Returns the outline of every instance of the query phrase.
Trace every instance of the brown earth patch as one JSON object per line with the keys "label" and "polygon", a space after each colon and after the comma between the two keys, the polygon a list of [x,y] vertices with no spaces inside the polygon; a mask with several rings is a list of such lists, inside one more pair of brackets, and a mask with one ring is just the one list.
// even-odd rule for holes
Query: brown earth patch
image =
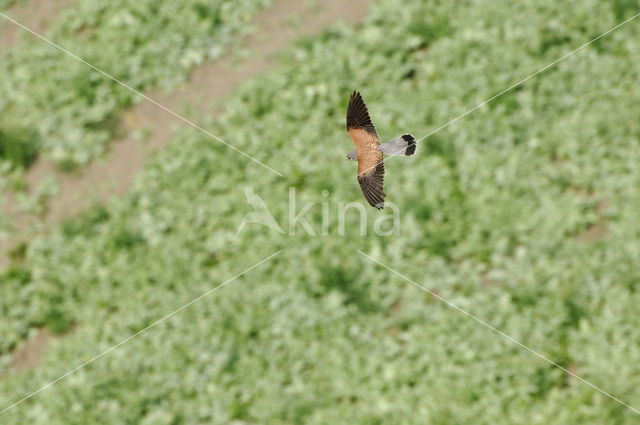
{"label": "brown earth patch", "polygon": [[607,226],[604,214],[609,204],[609,199],[603,199],[596,205],[595,210],[599,217],[599,220],[589,226],[583,231],[575,236],[574,240],[579,243],[584,244],[595,243],[605,238],[610,232]]}
{"label": "brown earth patch", "polygon": [[53,334],[45,328],[39,329],[35,338],[25,342],[22,346],[15,350],[12,354],[13,361],[12,366],[16,371],[22,371],[31,369],[38,365],[42,356],[51,338],[55,338]]}
{"label": "brown earth patch", "polygon": [[[13,19],[38,33],[45,32],[51,22],[55,20],[63,9],[74,2],[74,0],[30,0],[23,3],[16,4],[9,8],[5,14]],[[25,32],[21,28],[0,16],[0,52],[18,43],[19,41],[21,32]]]}
{"label": "brown earth patch", "polygon": [[609,234],[609,230],[604,222],[600,221],[591,225],[585,230],[577,235],[573,238],[579,243],[585,244],[597,242],[605,238]]}

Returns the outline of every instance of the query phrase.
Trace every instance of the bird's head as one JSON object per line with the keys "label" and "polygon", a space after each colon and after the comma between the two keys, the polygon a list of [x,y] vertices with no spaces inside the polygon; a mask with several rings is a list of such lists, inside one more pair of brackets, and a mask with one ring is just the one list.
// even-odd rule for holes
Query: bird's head
{"label": "bird's head", "polygon": [[356,152],[354,151],[350,151],[346,156],[346,160],[355,161],[357,160],[356,156]]}

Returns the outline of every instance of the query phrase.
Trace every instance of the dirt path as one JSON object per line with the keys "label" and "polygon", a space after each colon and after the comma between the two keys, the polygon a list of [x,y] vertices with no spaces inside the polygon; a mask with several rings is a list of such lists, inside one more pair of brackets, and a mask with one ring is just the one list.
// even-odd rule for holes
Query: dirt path
{"label": "dirt path", "polygon": [[[75,0],[30,0],[24,3],[14,5],[7,10],[6,14],[17,21],[39,33],[46,32],[48,25],[56,19],[62,9],[71,4]],[[0,29],[0,52],[18,43],[20,37],[21,29],[14,24],[0,17],[1,24]]]}
{"label": "dirt path", "polygon": [[39,364],[41,358],[53,335],[47,329],[43,328],[38,330],[36,336],[18,349],[13,354],[13,368],[18,371],[28,370]]}
{"label": "dirt path", "polygon": [[[40,219],[24,214],[12,216],[17,235],[13,240],[0,244],[0,268],[9,265],[8,251],[19,242],[30,239],[29,231],[38,220],[46,227],[77,214],[97,202],[103,202],[111,197],[125,193],[130,189],[133,178],[155,152],[165,146],[171,139],[173,127],[182,123],[152,103],[143,101],[123,113],[122,118],[124,139],[112,141],[109,146],[110,151],[105,157],[86,166],[78,173],[68,174],[57,171],[51,162],[39,159],[29,170],[25,178],[28,187],[31,191],[47,176],[54,175],[60,183],[59,194],[49,200],[47,213]],[[214,114],[213,101],[226,98],[243,81],[266,70],[274,64],[270,59],[274,52],[285,47],[297,37],[316,35],[330,24],[343,20],[354,23],[363,18],[370,0],[320,0],[315,4],[298,0],[275,0],[271,7],[259,13],[255,20],[257,31],[246,40],[246,47],[253,53],[250,58],[239,62],[234,57],[227,57],[216,62],[203,65],[193,71],[188,84],[169,95],[163,95],[158,89],[145,94],[174,111],[186,103],[191,108],[206,113]],[[150,133],[144,144],[131,137],[133,130],[149,129]],[[294,26],[289,23],[294,16],[299,24]],[[48,0],[31,0],[46,3]],[[58,0],[62,3],[72,0]]]}

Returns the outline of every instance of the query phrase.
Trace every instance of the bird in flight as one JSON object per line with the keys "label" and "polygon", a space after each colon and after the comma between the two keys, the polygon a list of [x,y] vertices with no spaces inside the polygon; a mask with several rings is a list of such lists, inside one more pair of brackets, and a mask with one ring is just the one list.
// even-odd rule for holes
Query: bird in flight
{"label": "bird in flight", "polygon": [[347,112],[347,131],[353,140],[356,148],[347,154],[347,160],[358,161],[358,167],[357,178],[364,196],[370,205],[378,209],[383,209],[386,195],[384,191],[384,155],[395,156],[410,156],[414,154],[416,149],[416,143],[413,135],[407,134],[382,144],[371,120],[366,106],[359,92],[354,91],[350,97]]}

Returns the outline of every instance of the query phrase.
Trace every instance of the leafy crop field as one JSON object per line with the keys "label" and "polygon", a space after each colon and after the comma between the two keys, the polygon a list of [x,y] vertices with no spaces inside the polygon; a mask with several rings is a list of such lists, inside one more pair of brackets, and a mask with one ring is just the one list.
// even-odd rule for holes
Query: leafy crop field
{"label": "leafy crop field", "polygon": [[[278,68],[248,82],[229,98],[223,116],[214,122],[203,119],[204,126],[285,175],[280,178],[201,134],[187,129],[139,175],[131,194],[66,223],[28,246],[25,260],[5,273],[0,290],[0,346],[5,376],[0,379],[0,410],[279,250],[283,253],[2,415],[2,423],[283,424],[633,424],[639,420],[635,413],[357,254],[357,249],[368,253],[635,408],[640,408],[640,278],[639,171],[640,151],[640,22],[635,20],[420,143],[413,159],[393,158],[386,163],[388,200],[399,206],[401,225],[399,236],[377,236],[371,226],[380,212],[367,208],[368,232],[361,237],[357,213],[351,211],[344,235],[338,235],[338,202],[364,202],[355,178],[355,166],[342,158],[353,146],[344,130],[346,101],[352,89],[361,90],[381,137],[389,139],[409,130],[418,138],[640,11],[636,1],[524,1],[507,5],[501,1],[408,1],[377,0],[361,26],[337,25],[319,37],[305,40],[286,52]],[[312,237],[299,226],[292,236],[252,224],[235,234],[249,207],[244,200],[246,185],[261,197],[286,231],[290,187],[295,188],[296,212],[307,202],[316,202],[305,217],[317,234]],[[19,373],[10,370],[10,351],[41,325],[66,336],[53,341],[37,369]],[[157,70],[142,64],[137,79],[151,78]],[[323,203],[329,206],[328,232],[322,235]],[[78,73],[102,81],[78,65]],[[73,25],[68,16],[59,25]]]}
{"label": "leafy crop field", "polygon": [[[193,67],[207,59],[217,59],[228,45],[245,33],[251,18],[268,0],[213,1],[191,0],[178,2],[150,0],[139,1],[79,0],[62,15],[49,31],[48,38],[83,59],[140,91],[159,86],[171,88],[184,81]],[[106,142],[113,137],[119,110],[140,99],[136,95],[69,56],[29,34],[21,45],[0,58],[0,129],[0,157],[20,166],[27,166],[40,150],[63,167],[84,164],[102,153]],[[18,137],[28,131],[28,136]]]}

